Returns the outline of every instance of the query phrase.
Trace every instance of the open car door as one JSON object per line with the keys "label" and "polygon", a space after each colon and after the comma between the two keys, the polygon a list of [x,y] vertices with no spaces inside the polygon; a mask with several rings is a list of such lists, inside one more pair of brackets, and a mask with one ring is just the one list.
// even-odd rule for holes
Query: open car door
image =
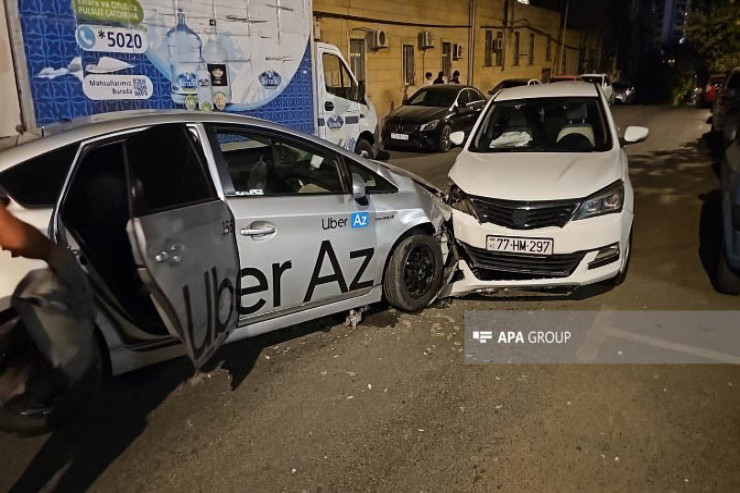
{"label": "open car door", "polygon": [[183,124],[167,124],[151,127],[128,139],[125,144],[127,177],[132,218],[128,225],[128,234],[139,274],[151,294],[152,299],[169,332],[184,343],[195,366],[199,368],[212,356],[236,325],[237,313],[236,309],[239,265],[234,229],[234,220],[228,205],[217,194],[195,129]]}

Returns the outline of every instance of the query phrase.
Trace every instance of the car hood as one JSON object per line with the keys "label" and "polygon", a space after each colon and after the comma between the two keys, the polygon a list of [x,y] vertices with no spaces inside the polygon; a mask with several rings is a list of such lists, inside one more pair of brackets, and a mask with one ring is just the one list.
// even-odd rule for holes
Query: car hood
{"label": "car hood", "polygon": [[474,153],[465,151],[459,155],[449,174],[450,179],[467,194],[493,198],[527,201],[569,199],[586,197],[620,179],[622,175],[618,150],[594,153]]}
{"label": "car hood", "polygon": [[448,112],[448,108],[421,106],[403,106],[388,115],[388,119],[400,119],[404,121],[423,122],[427,122],[433,119],[440,118],[444,116]]}

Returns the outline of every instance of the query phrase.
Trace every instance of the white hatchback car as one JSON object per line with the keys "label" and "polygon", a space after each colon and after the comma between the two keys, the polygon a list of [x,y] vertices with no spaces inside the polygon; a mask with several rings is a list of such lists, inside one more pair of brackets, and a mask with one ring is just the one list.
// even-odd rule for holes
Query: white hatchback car
{"label": "white hatchback car", "polygon": [[[548,290],[567,293],[580,286],[605,281],[620,284],[624,279],[629,265],[634,199],[624,145],[645,140],[649,131],[643,127],[628,127],[620,139],[604,94],[592,84],[575,82],[505,89],[489,102],[449,174],[453,183],[448,197],[453,209],[453,228],[460,258],[458,277],[447,287],[447,294],[494,293],[510,290]],[[453,134],[450,140],[462,145],[463,135]]]}

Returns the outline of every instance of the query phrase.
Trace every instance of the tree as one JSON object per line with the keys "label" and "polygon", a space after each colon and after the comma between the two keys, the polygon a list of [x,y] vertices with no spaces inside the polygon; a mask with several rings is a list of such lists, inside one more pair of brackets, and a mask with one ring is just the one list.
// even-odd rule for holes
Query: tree
{"label": "tree", "polygon": [[726,72],[735,67],[740,65],[740,1],[734,0],[710,1],[699,2],[688,16],[686,24],[686,32],[687,38],[699,55],[704,58],[708,68],[712,72]]}

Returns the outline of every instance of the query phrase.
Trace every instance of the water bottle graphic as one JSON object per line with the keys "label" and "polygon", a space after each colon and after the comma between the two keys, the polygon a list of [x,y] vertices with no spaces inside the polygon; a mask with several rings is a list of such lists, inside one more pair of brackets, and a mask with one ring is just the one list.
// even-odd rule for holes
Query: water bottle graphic
{"label": "water bottle graphic", "polygon": [[213,111],[213,99],[211,91],[211,79],[206,64],[202,62],[199,66],[197,74],[197,82],[198,86],[197,90],[198,108],[203,111]]}
{"label": "water bottle graphic", "polygon": [[199,71],[202,75],[204,63],[201,53],[202,43],[198,35],[187,26],[185,15],[182,9],[177,10],[177,25],[167,32],[166,39],[171,75],[171,97],[176,104],[183,104],[189,109],[196,109],[198,102],[198,93]]}
{"label": "water bottle graphic", "polygon": [[211,92],[213,103],[218,110],[223,110],[227,104],[231,102],[232,95],[231,91],[227,60],[228,57],[226,49],[217,33],[215,19],[211,19],[210,24],[213,27],[209,34],[209,37],[203,49],[203,57],[206,63],[210,77]]}

